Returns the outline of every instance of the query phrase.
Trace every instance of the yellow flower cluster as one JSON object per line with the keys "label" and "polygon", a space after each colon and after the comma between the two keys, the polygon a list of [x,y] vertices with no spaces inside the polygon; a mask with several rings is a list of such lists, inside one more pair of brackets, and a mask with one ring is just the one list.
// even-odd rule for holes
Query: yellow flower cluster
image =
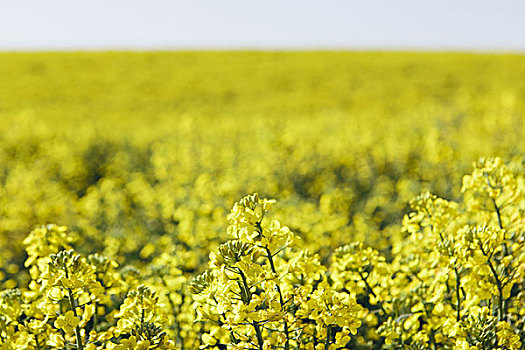
{"label": "yellow flower cluster", "polygon": [[235,238],[221,245],[216,251],[210,254],[210,271],[199,276],[190,283],[190,290],[197,295],[195,299],[200,321],[210,322],[211,326],[208,332],[203,334],[203,346],[219,347],[224,346],[234,349],[255,348],[259,350],[285,348],[332,349],[343,347],[350,342],[350,334],[355,335],[366,312],[356,301],[353,295],[333,290],[327,280],[326,270],[319,262],[318,258],[295,248],[296,235],[276,220],[264,219],[275,201],[258,198],[258,194],[245,197],[235,204],[229,216],[228,233]]}
{"label": "yellow flower cluster", "polygon": [[385,342],[396,347],[478,349],[521,349],[524,337],[523,322],[523,295],[525,256],[525,237],[523,229],[524,180],[522,164],[511,163],[507,166],[498,158],[487,158],[475,162],[473,172],[463,178],[463,199],[459,202],[451,202],[426,192],[411,203],[413,211],[404,218],[404,229],[408,235],[406,240],[393,247],[395,255],[388,269],[392,274],[388,288],[390,299],[382,299],[389,320],[379,328],[380,334],[386,337]]}
{"label": "yellow flower cluster", "polygon": [[[148,287],[139,283],[139,274],[130,269],[117,270],[118,264],[109,258],[96,254],[85,257],[71,249],[74,240],[65,227],[49,225],[33,230],[24,242],[28,257],[25,264],[30,267],[31,280],[25,289],[6,289],[0,297],[0,343],[3,349],[84,349],[88,350],[115,349],[175,349],[175,343],[162,328],[174,323],[167,315],[163,301],[172,294],[172,290],[162,299]],[[155,274],[169,281],[169,272]],[[164,289],[160,288],[164,292],[170,287],[166,284]],[[154,286],[155,279],[151,278],[150,283]],[[181,306],[182,302],[178,301],[177,306]]]}

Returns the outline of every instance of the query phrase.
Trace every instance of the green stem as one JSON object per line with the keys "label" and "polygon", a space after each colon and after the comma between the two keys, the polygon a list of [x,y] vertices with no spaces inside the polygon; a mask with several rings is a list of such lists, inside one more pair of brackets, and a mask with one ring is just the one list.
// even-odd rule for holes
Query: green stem
{"label": "green stem", "polygon": [[[286,339],[284,347],[284,350],[289,350],[290,348],[290,338],[288,326],[286,319],[285,317],[283,321],[284,323],[284,330]],[[278,275],[273,261],[273,256],[271,252],[267,246],[265,248],[270,265],[272,271],[274,275]],[[285,305],[281,290],[280,285],[279,283],[276,283],[276,287],[279,295],[281,310],[284,312]]]}
{"label": "green stem", "polygon": [[459,272],[457,268],[457,266],[454,266],[455,275],[456,279],[456,284],[455,282],[456,288],[456,298],[457,296],[456,307],[457,310],[456,319],[458,323],[461,319],[460,313],[461,309],[460,289],[460,277]]}
{"label": "green stem", "polygon": [[[69,301],[70,305],[71,308],[75,317],[78,317],[76,310],[76,301],[70,288],[67,288]],[[77,345],[77,349],[83,350],[83,344],[80,332],[80,327],[77,325],[75,328],[75,332]],[[68,268],[64,268],[64,273],[65,271],[66,278],[69,278]]]}
{"label": "green stem", "polygon": [[[67,288],[68,292],[69,301],[70,305],[75,317],[79,317],[76,311],[75,303],[76,304],[71,288]],[[75,332],[77,345],[77,349],[83,350],[83,344],[80,329],[81,328],[77,325],[75,328]]]}
{"label": "green stem", "polygon": [[496,212],[499,226],[500,229],[503,229],[502,221],[501,216],[500,210],[497,204],[496,203],[495,199],[492,199],[493,204]]}
{"label": "green stem", "polygon": [[482,253],[486,258],[487,256],[487,263],[494,277],[498,291],[498,316],[498,321],[503,321],[504,319],[504,307],[503,288],[502,284],[494,267],[490,259],[490,256],[484,251],[483,246],[484,245],[480,244],[480,249]]}
{"label": "green stem", "polygon": [[[491,198],[491,200],[495,209],[495,211],[497,215],[498,224],[500,229],[503,229],[503,227],[500,209],[496,202],[495,198]],[[503,246],[503,251],[505,257],[509,254],[509,251],[506,243],[504,241]],[[492,189],[494,189],[490,181],[490,179],[487,173],[485,173],[485,175],[487,182],[488,186]]]}
{"label": "green stem", "polygon": [[94,306],[93,325],[93,329],[96,333],[96,329],[98,321],[98,307],[97,302],[94,302]]}
{"label": "green stem", "polygon": [[[246,305],[250,303],[251,298],[251,294],[250,289],[248,285],[247,280],[243,272],[240,268],[237,268],[238,272],[241,277],[244,289],[245,289],[245,294],[246,300],[243,299],[243,303]],[[255,331],[258,342],[259,348],[259,350],[263,350],[263,346],[264,342],[260,328],[258,322],[254,321],[252,321],[252,325]]]}
{"label": "green stem", "polygon": [[252,321],[252,326],[254,327],[258,341],[259,349],[262,350],[263,348],[264,341],[263,340],[261,331],[259,325],[256,321]]}
{"label": "green stem", "polygon": [[[374,298],[379,299],[368,282],[367,280],[359,270],[356,270],[359,275],[361,279],[365,284],[366,288],[367,288],[368,292],[374,296]],[[377,300],[377,303],[385,316],[387,313],[382,304],[380,300]]]}
{"label": "green stem", "polygon": [[329,349],[331,334],[331,325],[328,325],[327,328],[327,333],[325,343],[325,350],[327,350]]}
{"label": "green stem", "polygon": [[35,338],[36,346],[37,350],[41,349],[38,338],[38,334],[35,334]]}

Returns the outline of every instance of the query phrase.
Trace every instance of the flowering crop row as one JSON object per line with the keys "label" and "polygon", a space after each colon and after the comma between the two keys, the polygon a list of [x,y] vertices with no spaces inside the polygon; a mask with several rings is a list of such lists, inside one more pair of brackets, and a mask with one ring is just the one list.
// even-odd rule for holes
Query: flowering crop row
{"label": "flowering crop row", "polygon": [[327,264],[318,255],[304,248],[298,236],[280,222],[269,217],[275,201],[261,198],[256,194],[244,197],[236,203],[228,216],[229,226],[225,233],[231,238],[210,253],[208,270],[190,280],[186,278],[169,254],[162,254],[146,267],[147,275],[131,268],[119,269],[115,261],[96,253],[84,256],[74,250],[75,241],[65,227],[50,225],[34,229],[24,241],[28,258],[25,263],[31,275],[29,284],[21,288],[4,290],[0,296],[0,340],[4,349],[183,349],[188,348],[215,349],[333,349],[350,348],[375,349],[523,349],[525,334],[525,172],[522,164],[503,164],[500,158],[479,159],[472,173],[463,178],[463,201],[449,201],[426,192],[411,202],[412,212],[403,219],[404,239],[394,244],[391,258],[359,242],[346,245],[335,250]]}

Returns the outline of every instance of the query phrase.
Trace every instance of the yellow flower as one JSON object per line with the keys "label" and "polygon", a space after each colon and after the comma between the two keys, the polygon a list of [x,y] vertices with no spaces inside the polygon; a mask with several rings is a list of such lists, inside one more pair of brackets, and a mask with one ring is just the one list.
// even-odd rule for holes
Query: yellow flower
{"label": "yellow flower", "polygon": [[80,321],[80,319],[73,314],[75,313],[71,310],[68,310],[65,315],[60,315],[54,323],[55,327],[62,329],[67,333],[69,334],[73,333],[74,329],[79,325]]}

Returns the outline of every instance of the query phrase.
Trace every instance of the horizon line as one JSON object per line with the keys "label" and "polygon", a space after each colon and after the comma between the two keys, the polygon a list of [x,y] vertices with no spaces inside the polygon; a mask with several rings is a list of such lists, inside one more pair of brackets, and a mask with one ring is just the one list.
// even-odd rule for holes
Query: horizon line
{"label": "horizon line", "polygon": [[115,46],[73,47],[53,46],[31,47],[0,47],[0,53],[79,53],[124,52],[233,52],[338,52],[370,52],[387,53],[391,52],[422,53],[462,53],[485,54],[515,54],[520,55],[525,54],[525,48],[521,48],[461,47],[452,46],[448,47],[394,46],[318,46],[312,45],[284,46],[210,46],[206,47],[200,46],[134,46],[119,45]]}

